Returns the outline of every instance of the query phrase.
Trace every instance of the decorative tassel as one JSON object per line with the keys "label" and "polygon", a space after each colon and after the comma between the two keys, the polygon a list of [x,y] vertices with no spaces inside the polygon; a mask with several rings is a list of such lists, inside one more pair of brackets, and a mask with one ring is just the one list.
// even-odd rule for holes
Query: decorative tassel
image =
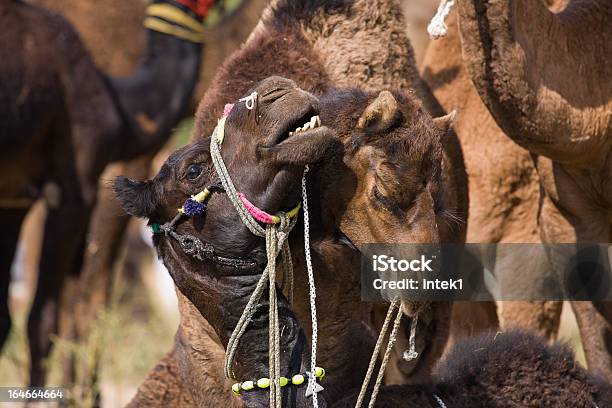
{"label": "decorative tassel", "polygon": [[204,214],[207,208],[206,203],[201,203],[194,200],[190,198],[185,203],[182,209],[184,214],[189,217],[194,217],[192,216]]}

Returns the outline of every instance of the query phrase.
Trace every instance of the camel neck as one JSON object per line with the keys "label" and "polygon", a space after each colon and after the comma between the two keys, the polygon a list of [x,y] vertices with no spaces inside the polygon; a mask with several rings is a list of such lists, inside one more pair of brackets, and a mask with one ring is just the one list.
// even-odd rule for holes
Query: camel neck
{"label": "camel neck", "polygon": [[133,75],[123,78],[108,78],[124,118],[128,125],[130,133],[134,135],[132,139],[122,141],[121,157],[115,158],[116,160],[129,157],[159,148],[167,139],[174,126],[186,114],[199,73],[202,45],[166,34],[147,29],[147,46],[146,51],[137,70]]}

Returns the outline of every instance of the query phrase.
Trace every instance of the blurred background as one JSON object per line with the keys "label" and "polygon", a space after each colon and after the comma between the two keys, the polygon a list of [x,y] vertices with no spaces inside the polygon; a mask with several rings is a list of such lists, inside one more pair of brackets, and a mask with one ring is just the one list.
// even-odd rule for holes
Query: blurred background
{"label": "blurred background", "polygon": [[[87,341],[83,343],[71,341],[69,335],[54,339],[55,347],[46,364],[50,370],[49,385],[61,385],[65,355],[74,354],[79,361],[92,361],[99,352],[101,372],[101,386],[104,407],[124,406],[135,393],[136,389],[156,362],[170,350],[179,319],[173,283],[162,264],[158,262],[151,249],[150,233],[142,221],[132,219],[113,263],[101,267],[110,269],[114,277],[106,309],[98,314]],[[77,29],[101,69],[113,75],[129,75],[137,64],[144,45],[143,23],[145,0],[27,0],[53,9],[68,18]],[[13,278],[10,289],[10,307],[15,320],[13,329],[0,357],[0,386],[25,386],[28,380],[29,355],[25,330],[25,323],[35,289],[44,209],[44,204],[38,203],[28,216],[22,230],[16,258],[11,271]],[[206,42],[200,79],[193,102],[192,113],[219,65],[244,40],[256,23],[266,0],[227,0],[208,14]],[[417,63],[421,61],[428,39],[426,28],[438,5],[438,0],[402,0],[406,18],[406,29],[416,53]],[[148,174],[154,174],[170,152],[188,142],[193,124],[190,114],[178,127],[167,144],[155,157],[143,158],[137,167],[148,169]],[[578,358],[583,361],[573,317],[565,306],[560,339],[571,343],[578,350]],[[124,174],[130,164],[117,164],[109,167],[101,179],[99,197],[110,197],[109,182],[116,174]],[[92,393],[82,389],[77,392],[81,399],[74,404],[87,407]],[[95,257],[98,250],[95,239],[89,239],[88,257]],[[117,207],[113,207],[109,216],[118,216]],[[117,43],[122,44],[121,51],[117,51]],[[128,44],[123,41],[126,37],[132,39]]]}

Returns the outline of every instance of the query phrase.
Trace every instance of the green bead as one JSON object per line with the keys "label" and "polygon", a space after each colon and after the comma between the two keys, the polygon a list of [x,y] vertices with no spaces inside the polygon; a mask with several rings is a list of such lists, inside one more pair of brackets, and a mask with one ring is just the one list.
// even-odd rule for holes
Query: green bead
{"label": "green bead", "polygon": [[303,375],[299,374],[292,376],[292,384],[296,385],[300,385],[304,383],[305,379]]}
{"label": "green bead", "polygon": [[255,386],[255,383],[252,381],[246,381],[241,384],[242,390],[249,391],[249,390],[253,390]]}
{"label": "green bead", "polygon": [[279,382],[280,386],[283,387],[287,385],[288,383],[288,379],[285,377],[280,377]]}
{"label": "green bead", "polygon": [[236,383],[232,385],[232,391],[235,393],[233,394],[239,395],[240,393],[240,384],[238,383]]}
{"label": "green bead", "polygon": [[270,379],[266,378],[262,378],[257,381],[257,386],[260,388],[268,388],[270,385]]}
{"label": "green bead", "polygon": [[324,369],[320,367],[316,367],[314,373],[316,378],[322,379],[325,375],[325,371]]}
{"label": "green bead", "polygon": [[152,229],[154,234],[158,234],[160,231],[160,225],[156,223],[152,224]]}

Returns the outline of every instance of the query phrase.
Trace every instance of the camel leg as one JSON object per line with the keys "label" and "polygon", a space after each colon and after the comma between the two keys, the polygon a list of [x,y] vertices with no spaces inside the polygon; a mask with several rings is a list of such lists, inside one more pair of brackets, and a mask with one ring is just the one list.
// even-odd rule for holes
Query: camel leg
{"label": "camel leg", "polygon": [[[544,192],[541,202],[539,221],[542,241],[546,243],[595,243],[610,242],[609,214],[606,209],[597,206],[580,186],[589,186],[589,180],[585,180],[582,174],[566,169],[561,165],[544,158],[538,157],[537,166]],[[572,306],[579,327],[589,369],[597,371],[612,381],[612,306],[606,302],[572,302]],[[563,268],[564,257],[557,258],[554,254],[550,257],[553,267]],[[609,268],[609,261],[607,251],[599,254],[602,264]]]}
{"label": "camel leg", "polygon": [[[52,346],[51,341],[51,336],[58,333],[62,290],[64,289],[66,277],[73,279],[78,275],[81,266],[85,243],[86,233],[92,207],[82,198],[78,186],[65,184],[61,187],[62,195],[62,204],[57,208],[50,208],[47,215],[40,261],[38,282],[35,296],[28,322],[28,333],[31,357],[30,382],[32,386],[43,386],[45,382],[46,370],[43,366],[43,359],[49,355]],[[66,177],[62,180],[71,180]]]}
{"label": "camel leg", "polygon": [[0,351],[7,338],[11,327],[11,320],[8,302],[9,290],[9,286],[11,278],[11,266],[13,261],[22,222],[27,213],[28,209],[2,209],[0,212],[0,230],[3,232],[0,235]]}
{"label": "camel leg", "polygon": [[598,372],[608,378],[608,380],[612,380],[612,326],[610,322],[611,315],[608,309],[606,315],[604,310],[606,306],[609,310],[610,302],[598,303],[582,301],[573,301],[571,304],[573,310],[579,327],[589,369],[594,372]]}

